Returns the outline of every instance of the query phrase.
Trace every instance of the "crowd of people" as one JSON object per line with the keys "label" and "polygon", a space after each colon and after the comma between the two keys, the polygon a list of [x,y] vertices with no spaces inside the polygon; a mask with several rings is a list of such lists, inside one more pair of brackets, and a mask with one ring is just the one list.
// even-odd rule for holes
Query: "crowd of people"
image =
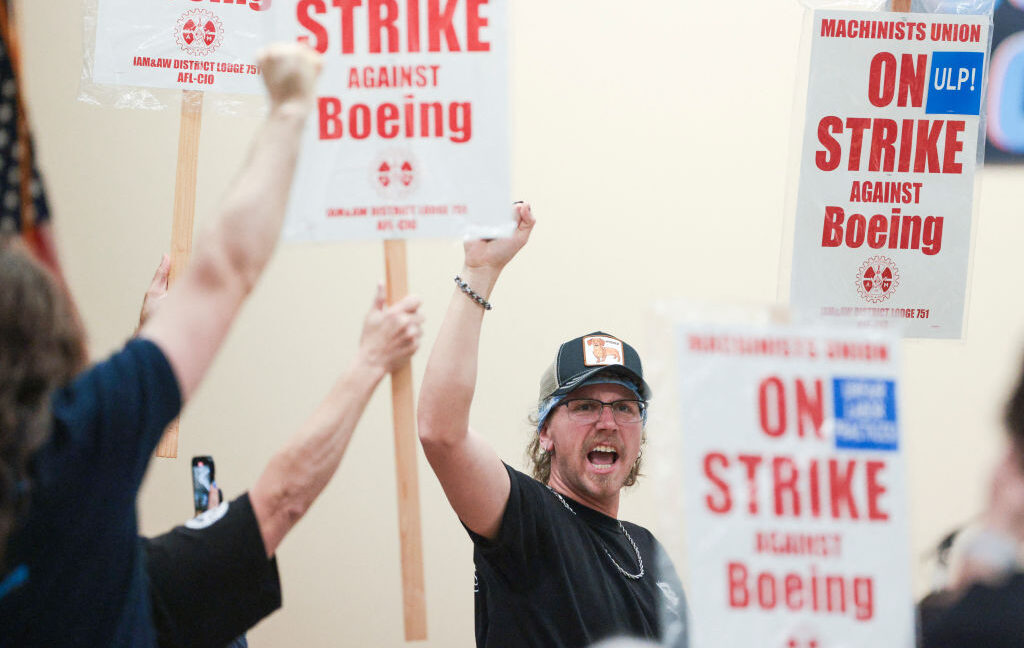
{"label": "crowd of people", "polygon": [[[422,318],[415,296],[388,305],[380,286],[366,314],[355,358],[300,429],[270,460],[249,491],[156,538],[139,536],[135,499],[161,433],[194,394],[275,248],[320,65],[317,55],[300,44],[269,48],[260,61],[271,107],[242,168],[213,223],[199,235],[190,267],[168,291],[166,261],[156,271],[137,334],[109,358],[88,367],[83,331],[60,284],[11,235],[0,239],[0,646],[229,646],[282,604],[276,550],[332,479],[370,396],[384,377],[406,363],[420,343]],[[661,544],[647,528],[618,518],[621,492],[636,483],[641,468],[651,393],[637,349],[607,332],[595,331],[562,343],[541,378],[530,446],[531,476],[512,468],[468,422],[478,371],[478,346],[487,302],[503,269],[527,242],[536,222],[529,204],[516,205],[517,226],[511,238],[466,241],[463,267],[425,370],[418,409],[419,437],[427,459],[473,546],[477,646],[587,646],[624,636],[630,641],[601,644],[687,646],[688,609],[681,581]],[[995,473],[983,526],[968,544],[950,589],[921,603],[921,634],[925,647],[1014,646],[1024,643],[1024,576],[1017,570],[1017,555],[1024,538],[1024,377],[1008,407],[1009,449]]]}

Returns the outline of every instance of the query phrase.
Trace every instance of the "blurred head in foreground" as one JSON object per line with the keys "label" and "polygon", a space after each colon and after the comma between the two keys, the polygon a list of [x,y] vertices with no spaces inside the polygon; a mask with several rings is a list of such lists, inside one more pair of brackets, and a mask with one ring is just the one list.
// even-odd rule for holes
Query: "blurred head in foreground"
{"label": "blurred head in foreground", "polygon": [[68,297],[48,270],[34,260],[26,247],[13,235],[0,235],[0,566],[4,561],[4,550],[18,514],[27,507],[30,493],[27,471],[28,458],[46,439],[50,431],[48,399],[54,389],[66,383],[84,366],[86,357],[84,339]]}

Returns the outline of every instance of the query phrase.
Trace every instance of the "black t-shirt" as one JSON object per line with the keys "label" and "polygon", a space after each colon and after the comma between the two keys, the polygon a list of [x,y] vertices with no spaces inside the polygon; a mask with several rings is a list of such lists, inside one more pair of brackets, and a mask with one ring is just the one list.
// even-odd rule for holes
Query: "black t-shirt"
{"label": "black t-shirt", "polygon": [[275,558],[267,558],[260,530],[247,493],[230,503],[226,502],[169,532],[145,541],[146,568],[159,646],[163,648],[223,648],[281,605],[281,591]]}
{"label": "black t-shirt", "polygon": [[1000,586],[974,585],[958,600],[944,610],[933,610],[922,616],[923,648],[1018,648],[1024,644],[1024,574],[1017,573]]}
{"label": "black t-shirt", "polygon": [[490,541],[472,532],[476,573],[476,638],[478,647],[534,646],[580,648],[609,637],[624,636],[662,640],[663,629],[670,646],[686,646],[686,605],[680,580],[660,544],[645,528],[626,522],[622,523],[640,553],[645,573],[641,579],[630,579],[623,575],[611,560],[633,575],[641,571],[635,551],[621,530],[618,521],[566,497],[565,505],[543,484],[507,466],[512,488],[497,539]]}
{"label": "black t-shirt", "polygon": [[33,456],[30,467],[32,484],[30,508],[23,526],[9,538],[6,572],[0,574],[0,582],[21,575],[0,599],[0,646],[151,646],[155,641],[145,580],[142,546],[138,537],[135,500],[150,457],[166,425],[177,415],[181,404],[179,388],[171,368],[161,351],[151,342],[137,338],[107,360],[87,370],[52,395],[53,430],[51,436]]}

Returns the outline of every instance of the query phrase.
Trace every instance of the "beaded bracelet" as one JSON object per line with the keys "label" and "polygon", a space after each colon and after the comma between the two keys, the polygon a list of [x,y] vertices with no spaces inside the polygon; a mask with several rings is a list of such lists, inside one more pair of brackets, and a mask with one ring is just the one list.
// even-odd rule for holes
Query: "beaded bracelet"
{"label": "beaded bracelet", "polygon": [[486,310],[492,310],[492,304],[489,302],[469,287],[468,283],[462,280],[460,276],[456,274],[455,278],[455,282],[459,289],[474,301]]}

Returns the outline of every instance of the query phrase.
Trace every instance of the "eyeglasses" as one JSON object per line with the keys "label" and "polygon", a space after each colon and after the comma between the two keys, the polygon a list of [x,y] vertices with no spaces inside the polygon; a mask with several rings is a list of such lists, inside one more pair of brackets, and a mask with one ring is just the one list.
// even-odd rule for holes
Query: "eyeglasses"
{"label": "eyeglasses", "polygon": [[646,406],[646,402],[639,400],[618,400],[611,402],[605,402],[594,399],[569,399],[560,403],[567,408],[570,418],[576,422],[586,424],[591,424],[599,421],[605,406],[610,407],[615,421],[620,425],[633,424],[642,421]]}

